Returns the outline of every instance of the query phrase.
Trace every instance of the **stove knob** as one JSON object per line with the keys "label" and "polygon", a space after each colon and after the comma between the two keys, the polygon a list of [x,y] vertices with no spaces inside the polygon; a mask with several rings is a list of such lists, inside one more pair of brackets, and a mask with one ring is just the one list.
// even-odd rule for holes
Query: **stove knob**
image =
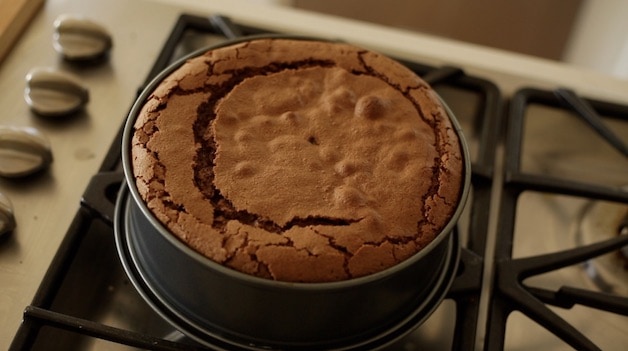
{"label": "stove knob", "polygon": [[108,31],[102,26],[84,17],[72,15],[60,15],[54,22],[53,47],[65,59],[71,61],[87,61],[96,60],[104,57],[110,50],[112,46],[112,38]]}
{"label": "stove knob", "polygon": [[0,176],[8,178],[14,178],[26,176],[47,168],[52,162],[52,154],[49,142],[45,136],[35,128],[29,127],[0,127]]}
{"label": "stove knob", "polygon": [[80,110],[89,101],[89,92],[87,88],[83,86],[79,79],[73,75],[48,68],[34,68],[26,75],[26,87],[24,96],[27,103],[34,112],[42,116],[51,117],[56,117],[65,116]]}
{"label": "stove knob", "polygon": [[13,208],[11,203],[7,197],[0,192],[0,238],[4,237],[7,234],[13,231],[16,226],[16,223],[13,211]]}

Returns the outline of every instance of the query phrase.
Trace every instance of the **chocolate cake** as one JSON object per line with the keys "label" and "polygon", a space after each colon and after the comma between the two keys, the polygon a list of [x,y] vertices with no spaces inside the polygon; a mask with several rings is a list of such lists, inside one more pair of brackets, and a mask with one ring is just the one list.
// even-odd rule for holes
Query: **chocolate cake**
{"label": "chocolate cake", "polygon": [[459,202],[464,169],[460,141],[445,110],[431,88],[403,65],[382,55],[347,44],[307,40],[257,39],[211,50],[188,60],[160,83],[149,96],[136,119],[132,145],[132,163],[138,191],[148,207],[170,232],[190,247],[217,263],[251,275],[282,281],[313,283],[344,280],[379,272],[408,258],[429,244],[449,221]]}

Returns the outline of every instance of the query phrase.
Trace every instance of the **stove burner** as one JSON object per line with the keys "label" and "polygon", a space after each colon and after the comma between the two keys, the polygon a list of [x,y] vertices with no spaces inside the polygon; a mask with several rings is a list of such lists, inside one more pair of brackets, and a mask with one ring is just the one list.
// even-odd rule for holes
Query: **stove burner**
{"label": "stove burner", "polygon": [[[576,238],[579,245],[586,245],[612,238],[618,235],[628,235],[628,228],[624,222],[628,212],[628,205],[618,203],[602,201],[593,201],[583,208],[581,217],[577,227]],[[628,261],[627,257],[628,247],[624,246],[623,248],[614,252],[587,260],[583,265],[586,275],[600,291],[628,297]]]}

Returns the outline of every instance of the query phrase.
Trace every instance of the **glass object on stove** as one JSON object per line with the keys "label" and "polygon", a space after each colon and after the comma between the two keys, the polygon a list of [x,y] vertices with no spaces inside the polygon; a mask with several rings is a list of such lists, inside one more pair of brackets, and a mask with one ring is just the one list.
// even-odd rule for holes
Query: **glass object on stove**
{"label": "glass object on stove", "polygon": [[[576,239],[579,245],[586,245],[605,240],[620,235],[628,235],[628,229],[626,221],[628,217],[628,205],[606,201],[590,201],[582,210],[576,231]],[[624,247],[624,249],[589,260],[584,265],[586,274],[600,291],[628,297],[628,247]]]}

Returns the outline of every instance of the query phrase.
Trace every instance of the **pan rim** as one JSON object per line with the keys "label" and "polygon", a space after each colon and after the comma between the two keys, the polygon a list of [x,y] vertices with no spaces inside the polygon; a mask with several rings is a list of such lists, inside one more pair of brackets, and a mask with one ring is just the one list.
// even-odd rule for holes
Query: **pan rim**
{"label": "pan rim", "polygon": [[344,289],[351,286],[368,284],[377,282],[405,269],[427,255],[444,241],[455,228],[459,218],[464,210],[471,190],[471,161],[469,149],[460,124],[453,113],[444,101],[434,92],[441,102],[451,122],[455,132],[460,141],[460,145],[463,161],[463,175],[459,200],[456,208],[449,220],[436,237],[422,249],[403,261],[381,271],[359,277],[339,281],[327,282],[290,282],[268,279],[246,274],[225,266],[206,257],[193,249],[180,240],[167,229],[155,216],[142,199],[137,189],[130,159],[132,135],[136,118],[145,102],[162,80],[184,64],[187,60],[210,50],[258,39],[283,39],[323,41],[331,42],[327,39],[294,35],[261,34],[243,37],[208,46],[195,51],[179,59],[157,75],[144,89],[131,108],[124,127],[122,139],[122,162],[126,184],[136,204],[155,229],[180,251],[202,264],[212,269],[253,285],[263,286],[267,288],[287,288],[299,290],[323,290]]}

